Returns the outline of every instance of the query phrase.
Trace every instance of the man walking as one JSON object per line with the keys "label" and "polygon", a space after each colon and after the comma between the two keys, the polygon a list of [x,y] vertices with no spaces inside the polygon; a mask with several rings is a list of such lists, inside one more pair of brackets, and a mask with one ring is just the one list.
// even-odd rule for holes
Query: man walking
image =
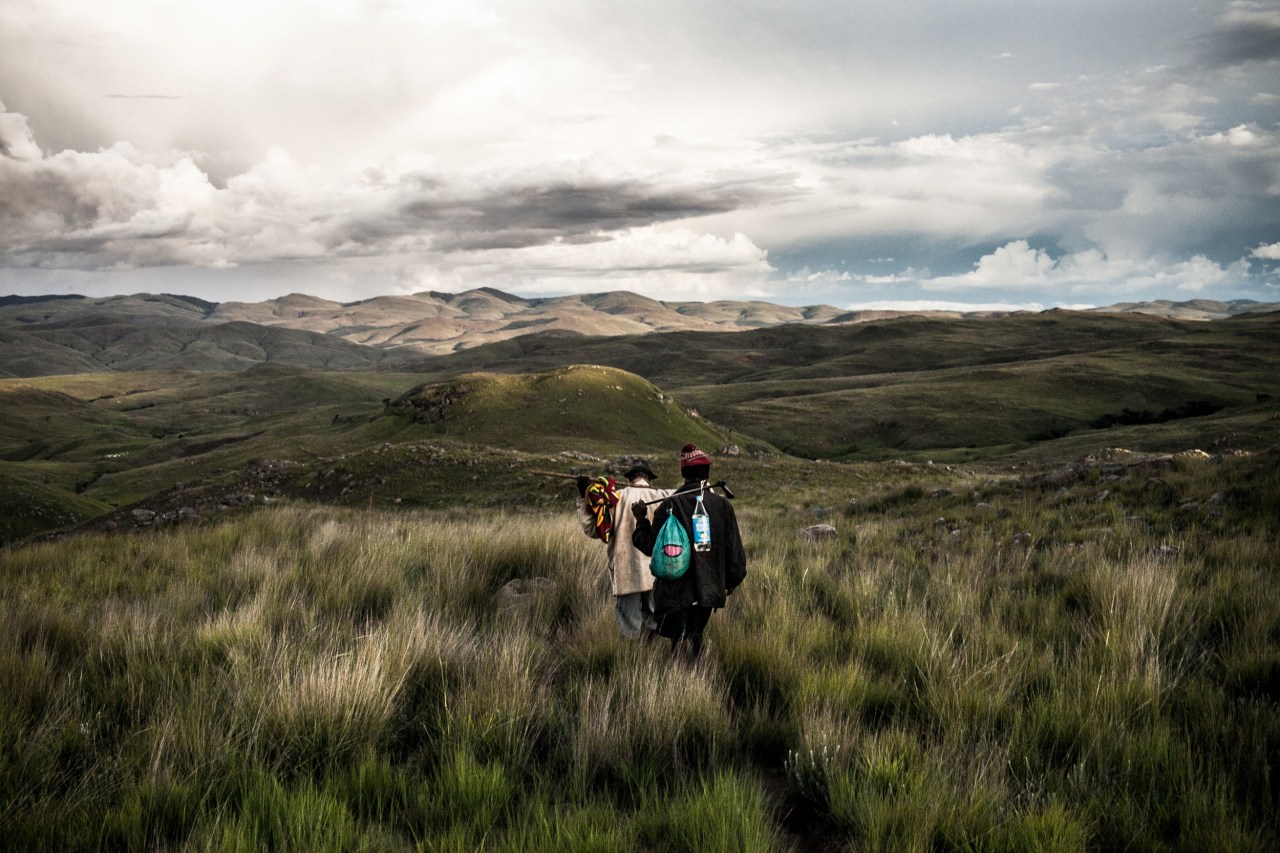
{"label": "man walking", "polygon": [[[653,601],[658,633],[672,641],[672,656],[695,660],[702,655],[704,631],[712,612],[725,606],[729,594],[746,578],[746,557],[732,504],[723,496],[712,493],[708,485],[711,461],[708,455],[690,443],[681,449],[680,463],[684,483],[657,508],[651,524],[644,503],[632,502],[632,511],[636,520],[632,541],[639,551],[651,556],[658,533],[669,516],[674,516],[685,529],[690,543],[694,543],[689,568],[681,577],[674,579],[656,579],[653,589]],[[694,534],[694,515],[701,504],[709,518],[710,547],[700,546]]]}
{"label": "man walking", "polygon": [[[651,483],[657,478],[646,460],[635,459],[625,475],[630,484],[617,492],[618,502],[611,512],[612,529],[608,531],[607,548],[611,585],[620,634],[624,639],[638,639],[656,627],[651,596],[654,580],[649,571],[647,558],[633,547],[632,537],[635,527],[635,518],[631,510],[632,506],[650,501],[657,501],[671,494],[671,490],[654,488]],[[578,504],[578,517],[585,533],[594,538],[602,538],[598,517],[586,506],[586,493],[593,480],[582,475],[576,482],[584,500]]]}

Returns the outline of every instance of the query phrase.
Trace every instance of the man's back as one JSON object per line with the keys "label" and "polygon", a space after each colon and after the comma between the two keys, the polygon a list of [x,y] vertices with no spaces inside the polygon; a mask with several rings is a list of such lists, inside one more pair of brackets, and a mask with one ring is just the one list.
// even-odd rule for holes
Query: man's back
{"label": "man's back", "polygon": [[614,595],[620,595],[649,591],[653,586],[653,578],[649,570],[649,558],[633,546],[632,539],[636,524],[632,511],[633,504],[660,500],[671,494],[673,490],[653,488],[646,480],[641,480],[620,491],[619,503],[614,510],[614,532],[608,547],[613,579]]}

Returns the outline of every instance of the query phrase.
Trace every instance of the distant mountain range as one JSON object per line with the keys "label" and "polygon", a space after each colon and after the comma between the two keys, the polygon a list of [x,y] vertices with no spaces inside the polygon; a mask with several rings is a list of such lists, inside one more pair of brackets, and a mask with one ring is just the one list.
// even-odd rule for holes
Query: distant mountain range
{"label": "distant mountain range", "polygon": [[[240,369],[264,362],[333,370],[386,368],[409,364],[425,355],[445,355],[534,333],[544,336],[616,336],[666,332],[742,331],[791,324],[838,326],[894,318],[907,313],[937,317],[991,317],[1011,312],[928,312],[848,311],[825,305],[790,307],[759,301],[662,302],[625,291],[531,299],[483,288],[456,294],[429,292],[341,303],[296,293],[256,303],[213,303],[192,297],[142,294],[102,298],[62,295],[39,297],[0,296],[0,376],[29,376],[87,372],[178,368],[204,370]],[[1096,311],[1155,314],[1182,320],[1221,319],[1239,314],[1280,309],[1279,303],[1193,301],[1124,303]]]}
{"label": "distant mountain range", "polygon": [[1198,320],[1216,320],[1251,313],[1263,313],[1280,310],[1280,303],[1262,303],[1250,300],[1235,300],[1227,302],[1201,299],[1177,302],[1162,300],[1128,303],[1120,303],[1092,310],[1099,312],[1112,313],[1135,313],[1150,314],[1175,319]]}

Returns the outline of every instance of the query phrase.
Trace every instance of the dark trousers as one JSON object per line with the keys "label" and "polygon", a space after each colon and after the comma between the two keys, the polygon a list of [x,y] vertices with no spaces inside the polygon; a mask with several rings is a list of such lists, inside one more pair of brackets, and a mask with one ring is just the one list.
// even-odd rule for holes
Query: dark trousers
{"label": "dark trousers", "polygon": [[688,658],[697,658],[701,653],[703,646],[703,634],[714,608],[693,605],[667,614],[661,618],[658,630],[659,634],[670,639],[672,643],[672,656],[677,655],[683,647]]}

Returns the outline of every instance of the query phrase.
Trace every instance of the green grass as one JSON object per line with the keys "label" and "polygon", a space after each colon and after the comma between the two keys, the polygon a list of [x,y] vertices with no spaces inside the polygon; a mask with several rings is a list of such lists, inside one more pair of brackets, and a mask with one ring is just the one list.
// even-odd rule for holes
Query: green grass
{"label": "green grass", "polygon": [[1273,345],[1252,350],[1249,338],[1241,338],[1235,348],[1177,338],[1150,344],[1055,356],[1043,354],[1023,361],[979,367],[961,366],[942,360],[927,369],[812,379],[793,378],[683,388],[680,392],[723,423],[742,424],[790,453],[812,457],[883,458],[893,453],[1024,445],[1081,431],[1106,434],[1089,426],[1100,418],[1126,410],[1160,412],[1200,400],[1235,411],[1253,408],[1260,393],[1280,396],[1275,377],[1280,353]]}
{"label": "green grass", "polygon": [[[582,850],[807,849],[925,850],[1270,849],[1280,842],[1274,811],[1280,755],[1280,609],[1276,402],[1274,318],[1198,324],[1060,313],[988,323],[909,319],[860,327],[580,341],[513,341],[424,374],[328,373],[266,365],[238,373],[115,373],[0,381],[9,416],[0,432],[0,535],[7,540],[70,526],[114,506],[120,529],[0,548],[0,834],[16,849]],[[670,667],[663,650],[617,639],[601,549],[572,522],[573,485],[532,470],[600,472],[621,453],[647,454],[668,485],[676,480],[675,449],[686,440],[744,451],[715,459],[713,475],[733,484],[751,566],[748,581],[712,621],[709,659],[697,668]],[[1160,411],[1195,398],[1225,406],[1215,415],[1093,430],[1088,422],[1123,409]],[[132,503],[159,510],[193,506],[202,518],[133,531]],[[837,527],[836,538],[811,544],[796,533],[817,521]],[[770,443],[797,451],[861,461],[832,463],[779,455]],[[255,494],[255,510],[219,508],[228,495]],[[558,364],[585,355],[635,371]]]}
{"label": "green grass", "polygon": [[[0,380],[0,393],[12,414],[0,431],[0,478],[9,483],[32,482],[31,466],[38,466],[42,510],[9,534],[39,533],[85,517],[86,507],[209,510],[228,494],[281,495],[352,505],[410,504],[442,508],[459,499],[486,504],[545,504],[557,492],[520,474],[530,468],[594,470],[623,454],[640,453],[659,459],[688,440],[711,449],[736,445],[744,454],[723,467],[745,483],[831,481],[800,458],[864,462],[900,460],[991,470],[1014,461],[1047,464],[1119,447],[1137,451],[1266,449],[1278,436],[1276,317],[1264,315],[1211,323],[1173,322],[1152,317],[1053,313],[963,322],[912,318],[843,327],[778,327],[743,333],[654,335],[603,339],[522,338],[420,363],[424,373],[323,372],[264,363],[242,372],[155,371]],[[1126,412],[1165,413],[1201,400],[1219,408],[1213,414],[1142,426],[1093,427],[1101,419]]]}
{"label": "green grass", "polygon": [[913,317],[840,327],[785,326],[739,333],[679,333],[611,338],[513,340],[422,362],[422,370],[438,380],[471,370],[522,372],[581,362],[615,366],[640,375],[721,425],[791,453],[810,458],[884,459],[904,455],[956,453],[970,447],[986,460],[1049,438],[1083,430],[1097,418],[1129,409],[1161,411],[1203,399],[1234,410],[1253,405],[1261,393],[1279,399],[1277,315],[1260,315],[1217,322],[1178,322],[1142,315],[1103,315],[1056,311],[991,319],[945,320]]}
{"label": "green grass", "polygon": [[449,382],[419,386],[395,401],[389,410],[416,425],[422,435],[459,436],[493,446],[528,451],[583,450],[601,453],[620,446],[646,449],[677,448],[687,441],[714,448],[728,441],[727,432],[707,424],[650,383],[625,371],[593,365],[574,365],[550,371],[527,374],[468,374]]}
{"label": "green grass", "polygon": [[[35,465],[52,500],[60,490],[65,498],[59,512],[40,513],[46,524],[14,528],[11,536],[59,526],[83,517],[87,501],[98,507],[125,506],[167,494],[181,483],[174,507],[231,493],[275,491],[345,503],[388,503],[395,500],[442,507],[469,490],[473,498],[510,503],[512,474],[528,467],[564,468],[561,452],[611,460],[621,452],[670,453],[688,439],[715,448],[730,436],[686,411],[681,405],[638,377],[607,368],[577,367],[526,376],[477,376],[460,381],[470,394],[438,420],[427,420],[407,406],[386,406],[420,383],[420,377],[400,374],[322,373],[263,364],[242,373],[115,373],[0,381],[0,392],[16,412],[0,436],[0,475],[25,483]],[[270,484],[261,482],[261,469],[273,468]]]}
{"label": "green grass", "polygon": [[[664,649],[617,639],[601,547],[577,530],[565,495],[557,509],[523,514],[459,507],[449,510],[341,508],[289,503],[221,521],[147,532],[84,535],[0,551],[0,829],[14,849],[581,850],[828,849],[911,850],[1273,849],[1280,839],[1275,810],[1280,742],[1280,586],[1275,577],[1280,488],[1274,453],[1212,460],[1188,456],[1148,465],[1099,461],[1063,481],[888,464],[791,469],[766,492],[767,472],[755,469],[737,502],[750,563],[748,579],[712,621],[707,661],[693,668],[668,663]],[[812,544],[795,535],[824,506],[838,537]],[[524,584],[521,596],[501,593],[512,580]]]}
{"label": "green grass", "polygon": [[98,516],[107,509],[105,504],[76,495],[69,483],[58,483],[56,479],[58,473],[42,472],[39,465],[14,465],[0,473],[0,543],[12,542],[46,530],[69,527]]}

